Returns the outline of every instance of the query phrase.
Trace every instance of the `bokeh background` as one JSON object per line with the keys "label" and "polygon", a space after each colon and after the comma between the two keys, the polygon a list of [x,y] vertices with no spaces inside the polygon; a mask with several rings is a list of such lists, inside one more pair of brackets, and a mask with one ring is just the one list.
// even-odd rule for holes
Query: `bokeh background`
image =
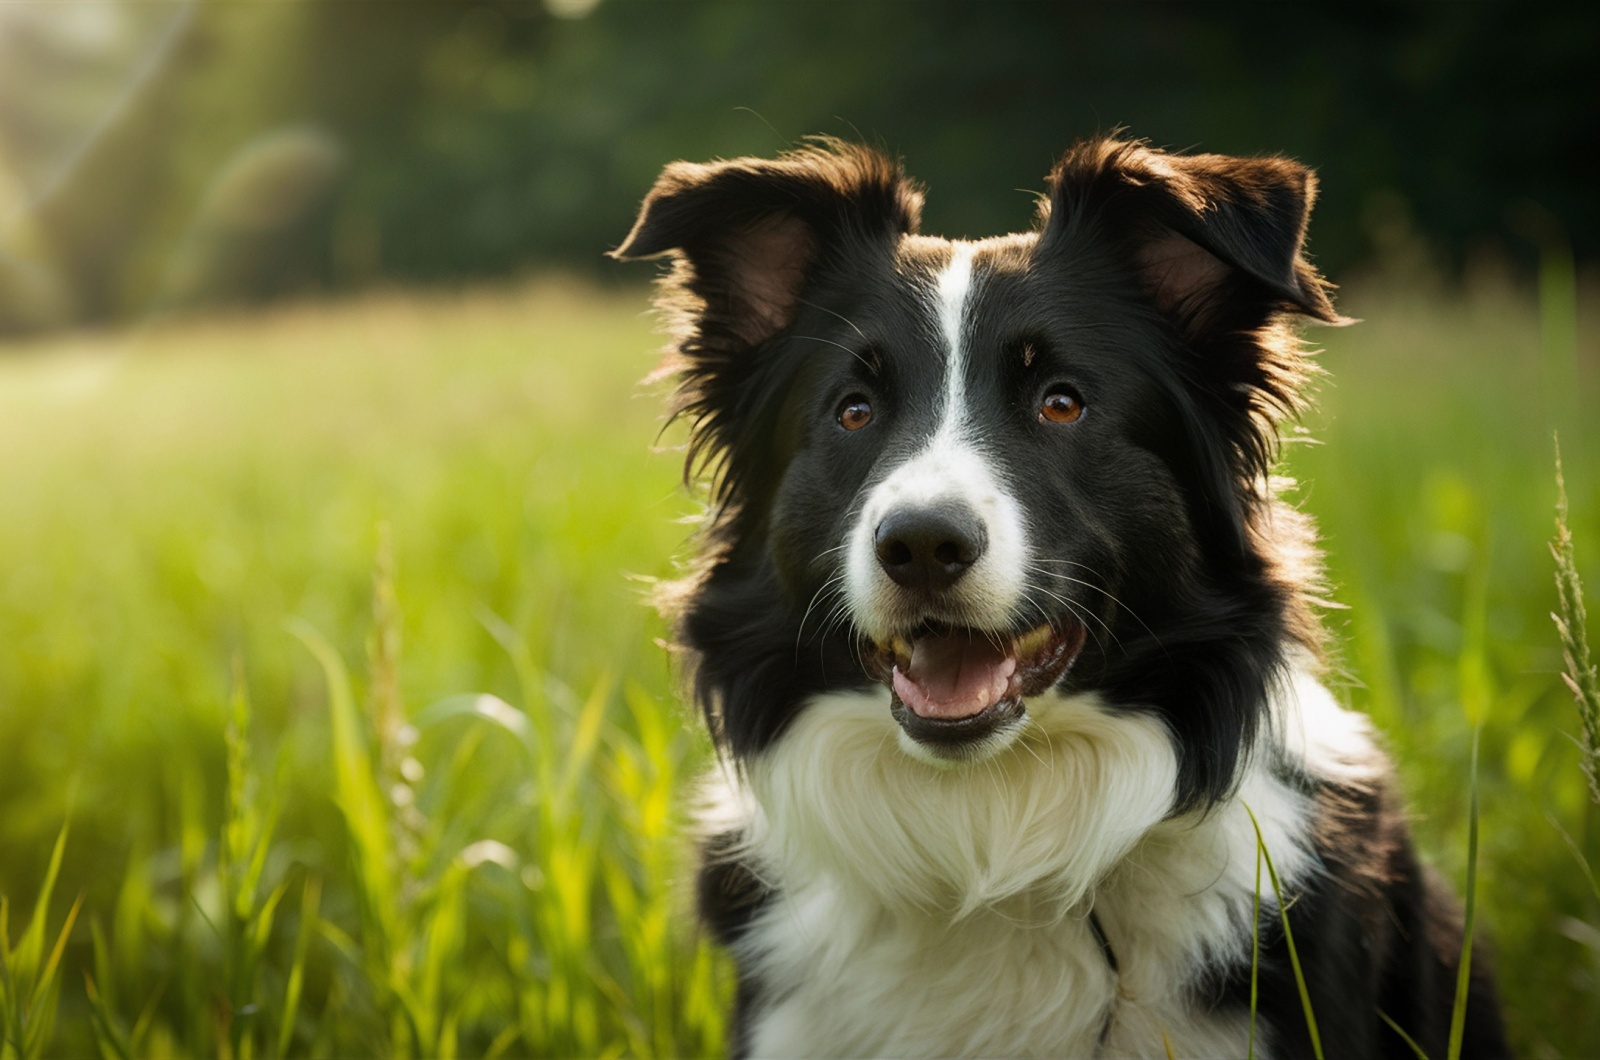
{"label": "bokeh background", "polygon": [[731,979],[686,916],[678,829],[708,748],[678,698],[649,583],[673,574],[698,501],[679,486],[679,432],[662,430],[660,390],[641,385],[660,342],[645,311],[650,268],[605,262],[665,161],[777,152],[814,132],[862,139],[900,155],[929,189],[926,230],[974,237],[1025,226],[1049,163],[1074,138],[1119,127],[1173,149],[1294,155],[1323,177],[1310,248],[1359,326],[1311,333],[1329,377],[1284,456],[1329,551],[1339,694],[1373,716],[1395,754],[1425,851],[1460,891],[1473,884],[1521,1053],[1586,1057],[1600,1048],[1600,825],[1554,624],[1555,448],[1559,429],[1579,574],[1600,586],[1599,208],[1588,160],[1600,155],[1600,6],[1556,3],[842,3],[10,0],[0,3],[0,896],[0,1055],[695,1055],[718,1050]]}

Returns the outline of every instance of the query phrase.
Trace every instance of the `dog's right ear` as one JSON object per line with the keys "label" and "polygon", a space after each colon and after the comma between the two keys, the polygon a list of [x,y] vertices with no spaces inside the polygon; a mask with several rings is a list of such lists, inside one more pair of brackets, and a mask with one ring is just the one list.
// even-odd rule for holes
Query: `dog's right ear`
{"label": "dog's right ear", "polygon": [[1215,312],[1220,304],[1248,300],[1276,313],[1291,312],[1332,324],[1349,322],[1336,312],[1328,296],[1328,286],[1304,254],[1306,228],[1318,184],[1312,170],[1290,159],[1170,154],[1140,142],[1107,138],[1080,142],[1068,151],[1048,178],[1050,194],[1042,204],[1042,243],[1046,248],[1069,242],[1078,231],[1102,223],[1124,235],[1150,294],[1160,307],[1181,317],[1189,330],[1203,330],[1211,323],[1232,327]]}
{"label": "dog's right ear", "polygon": [[918,227],[922,198],[894,161],[871,149],[824,138],[774,159],[745,158],[702,164],[678,162],[667,166],[645,199],[632,231],[610,257],[625,261],[674,253],[678,261],[668,287],[687,291],[698,299],[697,325],[702,342],[757,345],[792,323],[811,269],[835,240],[854,238],[887,246]]}

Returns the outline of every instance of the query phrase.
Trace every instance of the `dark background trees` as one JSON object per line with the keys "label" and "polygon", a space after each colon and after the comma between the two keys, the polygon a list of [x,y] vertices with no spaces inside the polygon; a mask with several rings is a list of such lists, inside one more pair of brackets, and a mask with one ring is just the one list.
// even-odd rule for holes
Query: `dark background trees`
{"label": "dark background trees", "polygon": [[175,307],[397,281],[450,281],[555,266],[597,272],[660,165],[673,158],[774,152],[813,132],[863,138],[899,154],[931,189],[925,225],[935,232],[981,235],[1027,225],[1042,173],[1072,138],[1121,126],[1166,147],[1298,156],[1324,175],[1312,250],[1334,276],[1379,258],[1416,258],[1447,274],[1478,258],[1531,262],[1539,246],[1568,246],[1584,261],[1600,250],[1600,215],[1584,160],[1600,153],[1600,101],[1591,67],[1600,50],[1600,7],[1557,3],[963,3],[948,1],[753,4],[714,0],[198,3],[17,5],[0,12],[0,331],[123,319]]}

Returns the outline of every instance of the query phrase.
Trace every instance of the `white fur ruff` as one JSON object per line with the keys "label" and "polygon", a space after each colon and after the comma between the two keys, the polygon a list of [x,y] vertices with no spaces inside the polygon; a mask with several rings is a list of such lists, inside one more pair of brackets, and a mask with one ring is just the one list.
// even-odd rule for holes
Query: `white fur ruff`
{"label": "white fur ruff", "polygon": [[[1032,704],[1024,737],[985,761],[946,770],[915,760],[900,748],[884,694],[829,695],[810,702],[776,746],[749,766],[747,783],[714,777],[703,824],[714,831],[742,830],[745,856],[775,894],[736,947],[741,968],[762,984],[748,1041],[755,1056],[1196,1056],[1245,1055],[1248,1018],[1216,1016],[1193,1004],[1193,986],[1206,971],[1249,965],[1257,867],[1253,809],[1284,886],[1291,892],[1317,868],[1310,846],[1310,805],[1303,794],[1273,777],[1266,764],[1286,756],[1314,774],[1355,781],[1375,758],[1364,720],[1341,709],[1314,679],[1302,673],[1275,692],[1271,726],[1231,799],[1207,813],[1169,819],[1178,765],[1166,728],[1154,717],[1110,711],[1091,696],[1042,698]],[[1120,962],[1114,974],[1086,920],[1093,907]],[[1275,915],[1270,886],[1263,882],[1262,916]],[[1256,1056],[1271,1055],[1258,1033]]]}

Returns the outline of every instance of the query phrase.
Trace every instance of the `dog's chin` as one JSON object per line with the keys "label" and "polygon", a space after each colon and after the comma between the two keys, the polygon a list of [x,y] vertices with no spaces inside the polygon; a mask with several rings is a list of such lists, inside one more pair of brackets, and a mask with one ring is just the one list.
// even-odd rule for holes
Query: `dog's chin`
{"label": "dog's chin", "polygon": [[900,726],[896,741],[901,750],[914,759],[940,769],[953,769],[966,764],[980,762],[999,754],[1017,741],[1025,730],[1028,717],[1026,706],[1021,700],[1013,700],[986,711],[981,723],[964,729],[959,725],[930,726],[911,712],[896,698],[891,704],[891,713]]}
{"label": "dog's chin", "polygon": [[1039,626],[1018,635],[931,623],[872,645],[866,656],[871,670],[890,689],[890,713],[899,726],[898,743],[907,754],[928,764],[947,767],[984,760],[1011,746],[1025,730],[1028,720],[1027,701],[1054,687],[1070,669],[1085,645],[1086,628],[1073,620]]}

